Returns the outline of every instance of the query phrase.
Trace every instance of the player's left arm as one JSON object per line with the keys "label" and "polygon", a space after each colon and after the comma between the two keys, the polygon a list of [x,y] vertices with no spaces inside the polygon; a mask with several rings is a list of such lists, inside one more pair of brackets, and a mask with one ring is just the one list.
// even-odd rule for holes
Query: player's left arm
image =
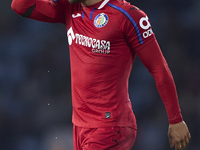
{"label": "player's left arm", "polygon": [[170,125],[169,126],[168,134],[170,145],[172,148],[175,144],[175,150],[185,148],[186,144],[189,143],[189,139],[191,138],[188,128],[185,122],[183,121],[178,101],[177,93],[175,84],[170,70],[166,61],[156,40],[154,36],[154,41],[147,45],[137,52],[137,54],[143,63],[152,75],[154,78],[157,88],[165,106],[167,113]]}
{"label": "player's left arm", "polygon": [[175,148],[178,149],[184,148],[189,141],[190,137],[190,134],[187,126],[183,120],[180,109],[178,99],[176,88],[171,72],[165,59],[158,44],[152,29],[151,26],[150,21],[146,14],[141,10],[136,7],[132,6],[132,9],[126,9],[129,15],[126,15],[127,19],[121,21],[122,30],[125,36],[125,39],[130,46],[135,52],[152,75],[154,79],[159,93],[163,101],[168,116],[169,124],[169,129],[168,133],[170,145],[172,148],[175,144]]}

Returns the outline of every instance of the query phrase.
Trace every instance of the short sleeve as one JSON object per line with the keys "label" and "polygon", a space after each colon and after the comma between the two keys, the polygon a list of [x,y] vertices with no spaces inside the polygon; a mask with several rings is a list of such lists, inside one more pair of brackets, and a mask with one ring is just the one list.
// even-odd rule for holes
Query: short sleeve
{"label": "short sleeve", "polygon": [[155,41],[155,36],[152,29],[149,18],[148,17],[144,12],[136,7],[132,7],[132,8],[125,12],[124,14],[125,18],[123,22],[123,33],[127,42],[134,51],[137,52],[150,43],[154,41]]}

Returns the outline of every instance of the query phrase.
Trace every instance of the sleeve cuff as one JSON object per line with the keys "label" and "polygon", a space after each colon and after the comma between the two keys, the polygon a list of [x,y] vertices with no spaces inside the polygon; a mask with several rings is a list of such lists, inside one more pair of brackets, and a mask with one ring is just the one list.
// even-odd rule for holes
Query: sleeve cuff
{"label": "sleeve cuff", "polygon": [[180,115],[181,116],[175,119],[169,119],[169,124],[174,124],[182,122],[183,120],[182,116]]}

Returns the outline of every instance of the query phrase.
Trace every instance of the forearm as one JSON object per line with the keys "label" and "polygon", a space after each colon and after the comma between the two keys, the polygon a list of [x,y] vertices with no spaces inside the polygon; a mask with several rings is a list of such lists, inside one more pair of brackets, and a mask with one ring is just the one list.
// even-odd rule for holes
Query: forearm
{"label": "forearm", "polygon": [[159,68],[156,69],[151,72],[152,76],[153,75],[157,88],[162,99],[167,112],[168,117],[170,125],[171,124],[173,124],[178,123],[182,121],[182,118],[180,108],[179,106],[177,93],[176,88],[173,77],[172,76],[171,71],[170,71],[168,66],[167,63],[162,63],[164,64],[160,64]]}
{"label": "forearm", "polygon": [[55,2],[51,0],[13,0],[11,6],[14,11],[18,14],[28,18],[34,19],[40,21],[55,23],[61,23],[65,24],[65,11],[67,10],[67,6],[70,4],[65,0],[63,0],[56,2]]}
{"label": "forearm", "polygon": [[146,46],[148,47],[141,50],[137,53],[139,57],[143,63],[152,75],[154,78],[157,88],[165,106],[170,124],[172,124],[177,123],[182,121],[182,118],[180,108],[179,106],[177,93],[174,81],[170,70],[165,59],[166,58],[164,58],[159,46],[158,46],[157,42],[153,42]]}

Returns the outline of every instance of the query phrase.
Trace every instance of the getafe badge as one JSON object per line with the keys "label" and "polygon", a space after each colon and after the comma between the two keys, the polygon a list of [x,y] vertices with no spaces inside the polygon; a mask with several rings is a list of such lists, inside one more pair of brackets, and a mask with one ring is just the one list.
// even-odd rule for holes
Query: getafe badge
{"label": "getafe badge", "polygon": [[101,28],[105,26],[108,22],[108,16],[106,14],[102,13],[100,14],[99,14],[95,17],[94,21],[94,25],[98,28]]}

